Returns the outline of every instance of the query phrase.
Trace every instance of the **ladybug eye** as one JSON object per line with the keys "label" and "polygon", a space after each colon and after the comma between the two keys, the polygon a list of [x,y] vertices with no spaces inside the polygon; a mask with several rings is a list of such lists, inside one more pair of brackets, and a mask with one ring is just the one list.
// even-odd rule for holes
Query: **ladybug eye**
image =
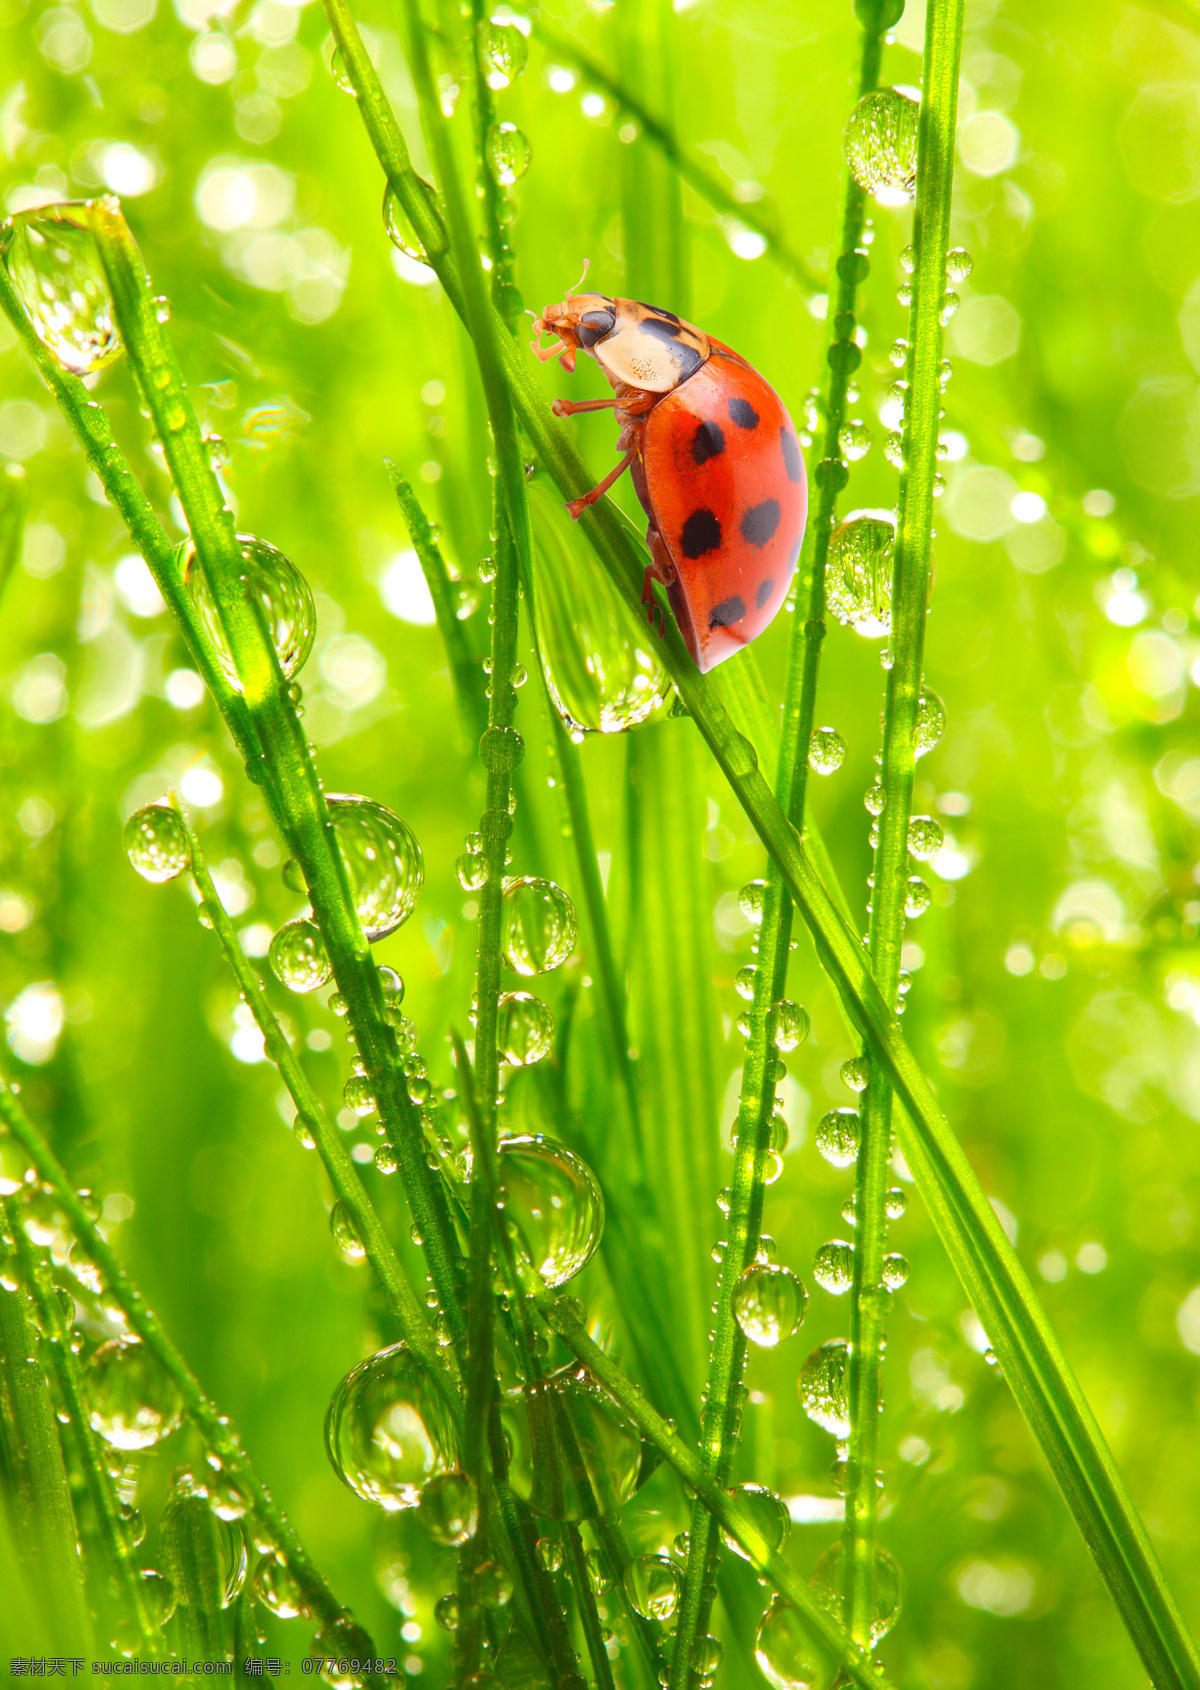
{"label": "ladybug eye", "polygon": [[610,311],[589,311],[580,318],[577,331],[580,343],[585,349],[590,349],[602,338],[613,331],[615,324],[615,314]]}

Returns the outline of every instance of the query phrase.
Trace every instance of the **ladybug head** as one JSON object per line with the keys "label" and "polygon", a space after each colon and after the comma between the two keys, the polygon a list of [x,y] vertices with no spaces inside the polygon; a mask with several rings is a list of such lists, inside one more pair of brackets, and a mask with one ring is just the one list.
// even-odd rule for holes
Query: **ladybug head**
{"label": "ladybug head", "polygon": [[577,349],[589,351],[616,327],[617,313],[615,301],[607,296],[568,289],[564,301],[544,308],[542,314],[534,320],[534,330],[539,338],[544,331],[557,335],[560,345],[542,351],[534,342],[534,349],[543,360],[559,355],[567,371],[574,371]]}

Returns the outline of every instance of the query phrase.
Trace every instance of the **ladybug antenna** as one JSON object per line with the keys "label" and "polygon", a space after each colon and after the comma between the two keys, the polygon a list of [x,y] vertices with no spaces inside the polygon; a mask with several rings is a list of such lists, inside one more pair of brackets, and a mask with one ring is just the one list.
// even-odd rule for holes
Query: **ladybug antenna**
{"label": "ladybug antenna", "polygon": [[578,283],[573,287],[566,290],[566,299],[569,300],[580,291],[587,274],[590,263],[590,259],[585,259],[581,276]]}

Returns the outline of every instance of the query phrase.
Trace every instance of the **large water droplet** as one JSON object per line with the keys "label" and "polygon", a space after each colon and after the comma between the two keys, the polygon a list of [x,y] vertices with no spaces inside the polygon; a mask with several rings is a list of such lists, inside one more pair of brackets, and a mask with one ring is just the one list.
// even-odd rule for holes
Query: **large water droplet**
{"label": "large water droplet", "polygon": [[665,1622],[673,1618],[677,1610],[682,1581],[680,1570],[667,1557],[658,1555],[642,1555],[631,1560],[624,1572],[624,1587],[632,1607],[643,1619]]}
{"label": "large water droplet", "polygon": [[126,822],[123,836],[126,853],[132,866],[146,880],[156,885],[175,879],[191,866],[191,852],[185,826],[180,815],[171,806],[151,804],[137,811]]}
{"label": "large water droplet", "polygon": [[330,980],[332,969],[321,933],[314,922],[306,918],[297,918],[284,924],[272,937],[268,951],[268,961],[278,979],[293,992],[306,993],[318,989]]}
{"label": "large water droplet", "polygon": [[835,1167],[850,1167],[857,1156],[861,1123],[857,1112],[849,1108],[838,1108],[826,1113],[818,1124],[815,1137],[816,1147],[825,1160]]}
{"label": "large water droplet", "polygon": [[918,876],[912,876],[906,881],[905,892],[905,915],[911,919],[916,919],[928,910],[931,900],[931,890],[927,883]]}
{"label": "large water droplet", "polygon": [[800,1372],[797,1383],[801,1404],[809,1420],[842,1441],[850,1436],[848,1394],[849,1343],[841,1338],[827,1341],[812,1352]]}
{"label": "large water droplet", "polygon": [[907,838],[908,850],[915,859],[924,862],[932,860],[940,851],[944,843],[944,833],[942,827],[933,817],[918,815],[910,818]]}
{"label": "large water droplet", "polygon": [[885,510],[860,510],[849,514],[838,526],[830,538],[827,571],[827,596],[829,607],[839,620],[867,638],[880,638],[890,631],[893,556],[895,540],[895,516]]}
{"label": "large water droplet", "polygon": [[349,1210],[344,1202],[339,1199],[334,1204],[330,1216],[330,1230],[336,1246],[344,1259],[354,1264],[365,1260],[366,1250]]}
{"label": "large water droplet", "polygon": [[107,1341],[91,1356],[84,1374],[92,1427],[109,1446],[121,1450],[140,1450],[154,1447],[180,1424],[184,1407],[177,1387],[153,1353],[134,1336],[124,1336]]}
{"label": "large water droplet", "polygon": [[772,1599],[763,1616],[755,1641],[755,1660],[774,1690],[814,1690],[828,1682],[830,1661],[821,1644],[815,1640],[797,1610],[778,1595]]}
{"label": "large water droplet", "polygon": [[844,155],[856,182],[884,205],[902,205],[912,197],[916,181],[920,106],[913,93],[895,87],[874,90],[860,98],[847,124],[844,139]]}
{"label": "large water droplet", "polygon": [[[303,666],[312,649],[316,624],[315,602],[308,582],[288,557],[269,543],[250,535],[237,535],[241,553],[239,592],[259,603],[285,679],[291,679]],[[185,582],[198,614],[214,644],[219,665],[232,687],[241,692],[242,684],[205,571],[190,540],[182,543],[178,551]]]}
{"label": "large water droplet", "polygon": [[391,1512],[416,1506],[429,1479],[455,1469],[453,1421],[428,1372],[402,1341],[384,1350],[353,1368],[334,1390],[325,1419],[326,1452],[338,1476],[363,1499]]}
{"label": "large water droplet", "polygon": [[383,218],[387,237],[399,251],[417,263],[428,265],[428,254],[415,232],[409,217],[389,184],[386,188],[383,203]]}
{"label": "large water droplet", "polygon": [[841,1079],[848,1089],[861,1093],[868,1088],[870,1074],[869,1063],[866,1057],[860,1056],[845,1061],[840,1071]]}
{"label": "large water droplet", "polygon": [[873,433],[869,426],[861,419],[853,419],[840,430],[838,437],[838,443],[841,453],[848,461],[853,462],[860,460],[868,453],[873,442]]}
{"label": "large water droplet", "polygon": [[573,1363],[544,1380],[505,1394],[501,1418],[512,1449],[509,1477],[514,1492],[537,1512],[572,1521],[594,1518],[616,1508],[636,1490],[641,1464],[641,1438],[635,1424],[582,1366]]}
{"label": "large water droplet", "polygon": [[523,1250],[545,1283],[552,1289],[561,1287],[581,1271],[598,1247],[604,1224],[604,1203],[600,1187],[586,1163],[566,1147],[538,1135],[525,1135],[501,1141],[499,1171],[505,1198],[505,1210]]}
{"label": "large water droplet", "polygon": [[528,976],[557,969],[571,955],[577,939],[577,920],[575,908],[569,896],[553,882],[546,879],[530,877],[511,881],[505,888],[503,896],[501,943],[508,966],[519,974]]}
{"label": "large water droplet", "polygon": [[[870,1645],[873,1649],[892,1630],[900,1611],[903,1594],[903,1579],[899,1566],[887,1550],[876,1547],[872,1607],[869,1622]],[[844,1544],[839,1539],[820,1558],[809,1581],[813,1593],[819,1603],[840,1622],[845,1590]]]}
{"label": "large water droplet", "polygon": [[768,1263],[753,1263],[742,1273],[733,1292],[733,1312],[745,1337],[759,1347],[771,1348],[790,1337],[803,1321],[808,1295],[801,1281],[788,1268]]}
{"label": "large water droplet", "polygon": [[811,770],[825,776],[835,773],[842,765],[846,755],[846,745],[841,735],[831,727],[813,729],[810,741],[808,762]]}
{"label": "large water droplet", "polygon": [[970,253],[965,248],[958,247],[948,250],[946,261],[946,278],[949,283],[956,286],[967,280],[973,270],[973,260]]}
{"label": "large water droplet", "polygon": [[488,141],[488,160],[495,179],[502,186],[512,185],[524,175],[530,165],[531,153],[529,143],[521,130],[511,123],[504,121],[493,128]]}
{"label": "large water droplet", "polygon": [[656,638],[600,567],[560,504],[556,490],[540,475],[527,485],[535,546],[532,617],[538,653],[553,706],[571,734],[624,732],[669,712],[674,700],[674,688],[655,651]]}
{"label": "large water droplet", "polygon": [[850,1289],[853,1278],[853,1245],[843,1240],[831,1240],[820,1246],[815,1255],[813,1263],[813,1277],[822,1288],[832,1295],[842,1295]]}
{"label": "large water droplet", "polygon": [[945,730],[946,722],[945,706],[939,696],[931,689],[923,687],[919,695],[917,716],[914,733],[914,752],[917,759],[925,756],[937,746]]}
{"label": "large water droplet", "polygon": [[272,1614],[281,1619],[295,1618],[304,1614],[306,1610],[299,1582],[284,1559],[274,1552],[263,1554],[257,1565],[253,1581],[255,1595]]}
{"label": "large water droplet", "polygon": [[332,793],[327,800],[331,821],[348,874],[355,905],[367,940],[374,942],[387,936],[407,920],[416,905],[424,880],[423,855],[418,841],[405,822],[381,804],[364,797]]}
{"label": "large water droplet", "polygon": [[113,318],[112,298],[90,224],[86,202],[68,202],[19,213],[11,219],[11,231],[3,262],[38,339],[65,369],[79,376],[99,369],[117,359],[123,349]]}
{"label": "large water droplet", "polygon": [[[739,1504],[757,1529],[761,1532],[771,1550],[780,1550],[789,1535],[791,1522],[787,1506],[775,1492],[757,1483],[746,1483],[731,1490],[731,1498]],[[744,1560],[752,1559],[736,1538],[722,1529],[722,1537],[728,1548]]]}
{"label": "large water droplet", "polygon": [[506,87],[518,77],[524,69],[528,55],[527,38],[515,24],[484,20],[479,27],[480,56],[488,84],[494,91]]}
{"label": "large water droplet", "polygon": [[796,1048],[807,1038],[810,1028],[810,1020],[807,1010],[790,1000],[781,998],[775,1007],[775,1022],[774,1043],[778,1050],[788,1052]]}
{"label": "large water droplet", "polygon": [[434,1541],[447,1547],[459,1547],[475,1536],[478,1524],[478,1496],[476,1486],[469,1476],[458,1470],[433,1477],[422,1490],[417,1515],[419,1522]]}
{"label": "large water droplet", "polygon": [[897,1291],[903,1287],[908,1278],[909,1268],[907,1260],[901,1253],[893,1252],[884,1256],[881,1266],[881,1276],[883,1285],[890,1291]]}
{"label": "large water droplet", "polygon": [[533,995],[523,991],[502,995],[499,1001],[498,1046],[503,1060],[517,1067],[529,1066],[543,1059],[553,1046],[554,1018],[549,1008]]}

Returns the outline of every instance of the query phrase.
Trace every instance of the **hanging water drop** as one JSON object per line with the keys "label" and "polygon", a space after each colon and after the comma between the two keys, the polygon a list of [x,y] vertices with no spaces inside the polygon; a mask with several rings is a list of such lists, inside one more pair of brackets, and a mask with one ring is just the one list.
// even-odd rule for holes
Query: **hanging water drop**
{"label": "hanging water drop", "polygon": [[153,804],[145,806],[133,814],[126,823],[123,836],[126,853],[132,866],[146,880],[154,884],[161,884],[176,878],[191,866],[191,851],[185,824],[177,811],[166,805]]}
{"label": "hanging water drop", "polygon": [[531,154],[529,143],[522,131],[513,123],[505,122],[494,126],[488,141],[488,159],[495,181],[502,186],[510,186],[520,179],[526,172],[530,164]]}
{"label": "hanging water drop", "polygon": [[315,923],[306,918],[296,918],[284,924],[272,937],[268,951],[268,961],[277,978],[294,993],[306,993],[318,989],[327,983],[332,975],[332,969],[321,934]]}
{"label": "hanging water drop", "polygon": [[[292,561],[274,546],[251,535],[237,534],[241,557],[240,575],[236,590],[231,582],[229,589],[257,602],[284,678],[290,680],[303,666],[311,652],[316,630],[315,604],[310,585]],[[242,684],[207,575],[190,539],[180,544],[178,555],[185,584],[194,606],[214,646],[218,664],[231,686],[241,693]]]}
{"label": "hanging water drop", "polygon": [[300,1585],[285,1560],[273,1551],[262,1555],[256,1568],[253,1581],[254,1594],[276,1618],[285,1619],[299,1617],[305,1614],[306,1609]]}
{"label": "hanging water drop", "polygon": [[538,998],[527,992],[503,994],[498,1003],[497,1043],[502,1059],[516,1067],[524,1067],[536,1063],[549,1054],[553,1043],[554,1021],[552,1013]]}
{"label": "hanging water drop", "polygon": [[853,1245],[843,1240],[830,1240],[817,1250],[813,1263],[813,1278],[830,1295],[841,1296],[850,1289],[853,1278]]}
{"label": "hanging water drop", "polygon": [[2,257],[14,289],[39,340],[63,368],[76,375],[85,375],[112,363],[124,349],[115,325],[110,290],[89,220],[90,208],[87,202],[68,202],[18,213],[9,221],[10,235]]}
{"label": "hanging water drop", "polygon": [[885,1199],[885,1209],[888,1218],[893,1220],[901,1218],[905,1215],[907,1208],[907,1196],[903,1189],[899,1187],[888,1188]]}
{"label": "hanging water drop", "polygon": [[931,891],[927,883],[918,876],[911,876],[905,883],[905,915],[912,920],[922,915],[929,908],[931,900]]}
{"label": "hanging water drop", "polygon": [[743,886],[738,895],[739,906],[744,917],[755,926],[762,923],[766,882],[760,879],[752,881]]}
{"label": "hanging water drop", "polygon": [[504,1193],[506,1213],[522,1249],[547,1286],[556,1290],[578,1274],[595,1253],[604,1227],[604,1203],[600,1188],[587,1164],[566,1147],[536,1134],[503,1139],[499,1147],[499,1175]]}
{"label": "hanging water drop", "polygon": [[907,837],[908,852],[918,861],[927,862],[936,857],[944,844],[944,833],[942,827],[933,817],[918,815],[910,818]]}
{"label": "hanging water drop", "polygon": [[848,1401],[849,1344],[841,1338],[825,1342],[808,1357],[798,1377],[797,1385],[801,1403],[805,1413],[815,1424],[838,1439],[848,1439],[851,1430]]}
{"label": "hanging water drop", "polygon": [[865,1091],[869,1082],[869,1063],[863,1055],[845,1061],[840,1071],[841,1078],[846,1087],[855,1092]]}
{"label": "hanging water drop", "polygon": [[577,936],[577,919],[574,905],[566,893],[551,880],[531,877],[512,881],[505,887],[502,904],[501,944],[508,966],[519,974],[529,976],[559,968],[573,952]]}
{"label": "hanging water drop", "polygon": [[330,1231],[336,1246],[345,1260],[354,1264],[365,1260],[366,1250],[346,1203],[340,1199],[335,1202],[330,1215]]}
{"label": "hanging water drop", "polygon": [[827,726],[813,730],[810,739],[808,762],[811,769],[824,777],[833,774],[842,766],[846,755],[846,744],[841,735],[833,728]]}
{"label": "hanging water drop", "polygon": [[758,1347],[773,1348],[794,1334],[803,1321],[807,1302],[807,1293],[801,1281],[789,1269],[766,1262],[754,1262],[742,1274],[733,1290],[733,1313],[744,1336]]}
{"label": "hanging water drop", "polygon": [[826,1113],[818,1123],[815,1137],[816,1147],[824,1159],[835,1167],[847,1167],[853,1164],[858,1150],[861,1124],[858,1112],[850,1108],[838,1108]]}
{"label": "hanging water drop", "polygon": [[418,1521],[433,1541],[446,1547],[458,1548],[475,1536],[478,1525],[478,1493],[473,1480],[460,1470],[436,1475],[423,1488],[417,1510]]}
{"label": "hanging water drop", "polygon": [[479,25],[479,53],[486,80],[493,90],[498,91],[508,86],[520,76],[525,67],[528,55],[528,43],[524,34],[515,24],[486,19]]}
{"label": "hanging water drop", "polygon": [[139,1339],[131,1335],[112,1339],[103,1345],[91,1356],[84,1374],[92,1427],[110,1447],[125,1451],[141,1450],[153,1447],[174,1431],[182,1419],[183,1405],[178,1388],[152,1351],[145,1348]]}
{"label": "hanging water drop", "polygon": [[901,1253],[895,1252],[884,1255],[881,1270],[882,1283],[890,1291],[898,1291],[906,1284],[909,1272],[908,1262]]}
{"label": "hanging water drop", "polygon": [[957,247],[949,250],[946,259],[946,279],[953,286],[957,286],[968,279],[973,269],[973,260],[970,254],[965,248]]}
{"label": "hanging water drop", "polygon": [[626,1594],[634,1610],[644,1619],[665,1623],[674,1617],[678,1607],[682,1578],[679,1569],[667,1557],[658,1555],[644,1555],[633,1558],[626,1567],[623,1581]]}
{"label": "hanging water drop", "polygon": [[[730,1491],[731,1499],[738,1504],[754,1526],[766,1540],[772,1552],[782,1548],[790,1532],[791,1520],[787,1507],[779,1495],[765,1486],[755,1483],[745,1483]],[[728,1549],[745,1560],[752,1559],[736,1538],[722,1527],[721,1536]]]}
{"label": "hanging water drop", "polygon": [[735,991],[744,1001],[752,1002],[759,973],[757,966],[749,964],[739,969],[734,981]]}
{"label": "hanging water drop", "polygon": [[[892,1629],[899,1615],[903,1592],[902,1574],[894,1558],[884,1548],[876,1547],[874,1577],[872,1581],[872,1605],[869,1621],[870,1646],[874,1648]],[[814,1596],[826,1611],[841,1621],[845,1586],[844,1546],[839,1539],[824,1553],[818,1562],[809,1581]]]}
{"label": "hanging water drop", "polygon": [[881,815],[886,805],[886,794],[881,781],[877,778],[864,795],[864,806],[872,816],[877,817]]}
{"label": "hanging water drop", "polygon": [[890,630],[892,575],[895,540],[895,515],[885,510],[860,510],[851,513],[838,525],[830,539],[827,574],[828,605],[838,620],[868,638],[880,638]]}
{"label": "hanging water drop", "polygon": [[816,1690],[830,1681],[832,1663],[822,1645],[812,1634],[796,1609],[777,1594],[772,1599],[761,1620],[755,1640],[755,1660],[773,1690]]}
{"label": "hanging water drop", "polygon": [[775,1021],[774,1042],[776,1049],[787,1052],[796,1048],[807,1038],[810,1028],[810,1019],[806,1010],[789,999],[782,999],[775,1005]]}
{"label": "hanging water drop", "polygon": [[902,205],[912,197],[916,181],[920,101],[909,91],[892,87],[873,90],[859,100],[847,124],[844,139],[844,156],[857,184],[885,205]]}
{"label": "hanging water drop", "polygon": [[838,444],[842,455],[850,462],[857,462],[867,455],[873,442],[873,433],[869,426],[861,419],[852,419],[839,431]]}
{"label": "hanging water drop", "polygon": [[641,1438],[635,1423],[579,1363],[572,1363],[547,1378],[508,1392],[502,1401],[501,1420],[512,1451],[509,1476],[514,1493],[540,1514],[573,1521],[595,1518],[626,1501],[637,1487],[641,1466]]}
{"label": "hanging water drop", "polygon": [[349,878],[353,898],[366,938],[373,943],[394,931],[408,919],[417,903],[424,880],[423,854],[417,839],[404,821],[383,805],[362,796],[331,794],[327,800],[330,819]]}
{"label": "hanging water drop", "polygon": [[403,1341],[385,1349],[352,1369],[335,1388],[325,1419],[326,1451],[337,1475],[359,1496],[391,1513],[418,1505],[424,1487],[433,1477],[455,1470],[455,1432],[451,1415],[424,1367]]}
{"label": "hanging water drop", "polygon": [[945,730],[946,716],[944,704],[938,695],[930,689],[923,687],[920,692],[914,734],[914,753],[917,759],[927,755],[937,746]]}

